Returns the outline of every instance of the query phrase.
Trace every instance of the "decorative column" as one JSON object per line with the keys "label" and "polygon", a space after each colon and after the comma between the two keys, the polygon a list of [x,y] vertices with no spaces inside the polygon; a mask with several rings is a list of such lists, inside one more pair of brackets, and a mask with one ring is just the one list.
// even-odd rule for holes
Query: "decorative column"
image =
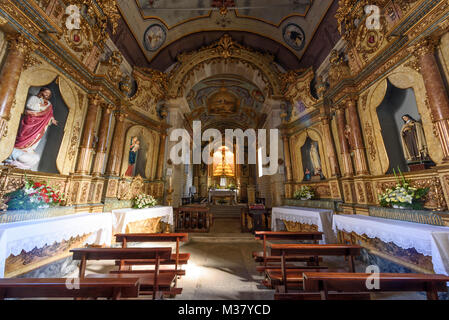
{"label": "decorative column", "polygon": [[14,101],[19,79],[24,65],[27,52],[30,52],[30,44],[27,39],[20,35],[10,35],[6,34],[6,39],[8,42],[8,52],[7,52],[4,65],[0,73],[0,139],[7,135],[8,127],[8,122],[10,118],[11,109]]}
{"label": "decorative column", "polygon": [[325,143],[327,146],[326,151],[330,162],[331,170],[331,175],[334,176],[339,176],[340,174],[339,166],[336,154],[335,147],[333,142],[332,137],[330,126],[330,119],[328,115],[324,115],[319,118],[321,119],[324,136]]}
{"label": "decorative column", "polygon": [[122,156],[124,145],[124,122],[126,114],[122,112],[116,112],[115,115],[116,122],[115,127],[114,134],[107,165],[106,174],[114,176],[119,176]]}
{"label": "decorative column", "polygon": [[287,181],[291,181],[293,180],[292,173],[291,158],[290,154],[289,141],[289,137],[285,135],[282,136],[282,137],[284,149],[285,167],[286,167]]}
{"label": "decorative column", "polygon": [[98,110],[103,100],[98,94],[94,94],[96,95],[89,96],[89,102],[87,111],[84,123],[83,132],[80,145],[78,161],[75,173],[87,175],[90,173],[90,167],[93,150],[95,135],[95,129]]}
{"label": "decorative column", "polygon": [[346,124],[345,115],[345,110],[343,106],[336,106],[336,114],[338,133],[340,145],[343,167],[343,176],[348,177],[353,176],[353,169],[350,152],[348,142],[345,136],[345,122]]}
{"label": "decorative column", "polygon": [[449,100],[447,92],[445,88],[442,76],[435,58],[435,49],[440,42],[433,38],[425,38],[413,47],[413,51],[416,55],[418,57],[420,69],[426,89],[431,112],[431,117],[439,138],[443,153],[443,162],[449,162]]}
{"label": "decorative column", "polygon": [[112,105],[108,105],[103,108],[98,137],[98,140],[96,148],[96,153],[92,173],[93,175],[97,176],[101,175],[104,163],[104,160],[106,156],[107,142],[108,135],[110,126],[110,122],[114,106]]}
{"label": "decorative column", "polygon": [[164,164],[165,154],[165,147],[167,134],[166,133],[162,133],[160,136],[159,156],[158,158],[157,171],[156,180],[162,180]]}
{"label": "decorative column", "polygon": [[356,175],[364,175],[369,174],[367,163],[364,144],[361,131],[360,122],[356,105],[356,101],[352,96],[346,100],[346,108],[348,109],[348,113],[350,130],[354,144],[353,148],[354,150],[354,160]]}

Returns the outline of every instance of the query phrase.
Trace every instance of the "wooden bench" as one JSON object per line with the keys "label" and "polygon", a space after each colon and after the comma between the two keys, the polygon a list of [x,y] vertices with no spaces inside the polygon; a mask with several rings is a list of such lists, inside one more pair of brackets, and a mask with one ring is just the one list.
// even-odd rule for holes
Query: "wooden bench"
{"label": "wooden bench", "polygon": [[139,295],[140,283],[138,277],[133,278],[119,279],[114,278],[94,279],[74,279],[72,283],[73,287],[68,286],[68,279],[62,278],[16,278],[0,279],[0,299],[13,298],[105,298],[109,299],[132,298],[137,298]]}
{"label": "wooden bench", "polygon": [[379,273],[379,285],[378,289],[368,289],[366,285],[367,278],[374,274],[366,273],[323,273],[307,272],[303,274],[303,285],[304,291],[311,292],[320,292],[320,297],[323,301],[331,298],[329,292],[422,292],[426,292],[428,300],[438,300],[438,292],[448,292],[447,284],[449,281],[449,277],[444,275],[403,273],[405,274],[393,273]]}
{"label": "wooden bench", "polygon": [[[281,257],[273,255],[267,256],[267,240],[280,240],[303,241],[312,241],[316,243],[323,238],[323,232],[286,232],[282,231],[278,232],[266,231],[257,231],[255,234],[255,240],[263,240],[263,251],[259,252],[253,252],[253,257],[255,261],[260,263],[263,265],[255,267],[258,272],[264,272],[266,268],[280,267]],[[316,257],[304,257],[286,257],[286,261],[295,262],[305,262],[309,265],[317,265]],[[298,267],[293,265],[286,265],[286,268],[293,268]],[[279,265],[269,265],[269,263],[276,263]]]}
{"label": "wooden bench", "polygon": [[[129,242],[176,242],[176,247],[175,252],[168,261],[162,260],[161,259],[160,264],[169,265],[174,265],[174,270],[170,268],[166,269],[160,267],[160,272],[163,273],[173,271],[179,276],[185,275],[185,270],[178,269],[179,266],[183,264],[187,264],[190,257],[189,253],[179,253],[180,242],[188,242],[188,233],[132,233],[130,234],[115,234],[116,242],[122,243],[122,248],[126,248]],[[116,261],[116,264],[120,267],[119,271],[125,271],[127,267],[138,265],[154,265],[155,261],[154,260],[137,259],[133,260],[124,260]],[[154,272],[153,270],[148,270],[149,273]],[[130,273],[134,270],[128,270]],[[140,269],[135,271],[140,272]]]}
{"label": "wooden bench", "polygon": [[167,260],[171,258],[171,248],[80,248],[70,250],[73,254],[73,260],[80,260],[79,273],[79,278],[84,279],[87,262],[89,260],[113,260],[136,259],[154,260],[156,270],[152,273],[125,273],[101,275],[97,274],[88,276],[94,278],[115,278],[119,279],[130,278],[140,278],[141,294],[151,294],[154,300],[158,296],[160,292],[165,293],[180,293],[180,289],[173,292],[171,289],[176,277],[176,272],[159,273],[160,262],[162,259]]}
{"label": "wooden bench", "polygon": [[[266,269],[266,276],[272,286],[276,283],[280,282],[283,287],[283,292],[288,293],[288,284],[289,280],[288,277],[294,277],[300,279],[303,277],[303,273],[307,272],[307,268],[298,267],[297,272],[291,271],[287,272],[286,263],[286,257],[291,256],[295,257],[308,256],[322,257],[323,256],[344,256],[347,260],[349,265],[349,269],[351,272],[355,272],[354,261],[354,256],[359,256],[362,248],[361,246],[337,244],[271,244],[271,254],[274,255],[281,256],[281,268],[273,269]],[[279,276],[279,270],[280,271],[281,279]]]}
{"label": "wooden bench", "polygon": [[212,214],[210,212],[210,208],[203,206],[185,206],[174,209],[175,226],[176,232],[209,232],[211,226],[213,222]]}

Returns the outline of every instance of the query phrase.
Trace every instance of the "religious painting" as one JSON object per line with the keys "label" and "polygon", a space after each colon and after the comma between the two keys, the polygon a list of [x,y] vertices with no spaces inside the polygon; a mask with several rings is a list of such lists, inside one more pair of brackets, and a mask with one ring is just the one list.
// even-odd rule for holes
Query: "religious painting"
{"label": "religious painting", "polygon": [[158,24],[153,24],[147,28],[144,34],[144,44],[147,51],[153,52],[158,50],[166,40],[166,32],[164,28],[160,25]]}
{"label": "religious painting", "polygon": [[24,112],[21,118],[12,154],[3,162],[21,169],[28,170],[52,173],[59,173],[56,166],[56,160],[63,137],[65,124],[69,111],[62,98],[57,84],[54,82],[45,87],[32,87],[29,89]]}
{"label": "religious painting", "polygon": [[301,148],[302,161],[304,173],[304,181],[315,180],[321,180],[325,179],[322,170],[322,164],[319,153],[319,149],[318,142],[313,140],[309,136]]}
{"label": "religious painting", "polygon": [[227,115],[231,114],[236,113],[240,103],[239,99],[233,94],[226,89],[223,87],[209,97],[207,101],[208,111],[209,114],[218,115]]}
{"label": "religious painting", "polygon": [[400,168],[403,171],[410,171],[415,169],[418,164],[420,169],[433,165],[433,163],[429,156],[427,142],[417,107],[415,95],[412,88],[405,89],[401,89],[394,86],[388,81],[386,94],[383,101],[377,109],[377,113],[382,131],[382,135],[390,164],[387,173],[392,173],[394,169]]}
{"label": "religious painting", "polygon": [[283,36],[286,43],[294,49],[298,51],[300,51],[304,48],[305,44],[305,34],[302,28],[296,24],[292,23],[288,23],[283,29]]}

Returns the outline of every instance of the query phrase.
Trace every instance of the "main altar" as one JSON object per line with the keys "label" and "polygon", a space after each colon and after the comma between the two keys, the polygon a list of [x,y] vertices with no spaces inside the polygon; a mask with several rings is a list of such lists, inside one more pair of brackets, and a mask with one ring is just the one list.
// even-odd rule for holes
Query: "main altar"
{"label": "main altar", "polygon": [[209,203],[217,204],[217,200],[219,204],[221,199],[222,200],[227,202],[226,203],[230,205],[232,204],[236,204],[237,202],[237,192],[236,190],[224,189],[219,189],[215,190],[209,190]]}

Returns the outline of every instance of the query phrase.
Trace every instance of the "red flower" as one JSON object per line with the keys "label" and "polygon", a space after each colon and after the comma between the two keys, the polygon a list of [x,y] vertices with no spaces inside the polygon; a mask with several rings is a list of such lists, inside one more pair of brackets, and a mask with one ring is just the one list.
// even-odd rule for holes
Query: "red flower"
{"label": "red flower", "polygon": [[35,188],[38,188],[42,186],[42,184],[37,182],[35,182],[34,185]]}

